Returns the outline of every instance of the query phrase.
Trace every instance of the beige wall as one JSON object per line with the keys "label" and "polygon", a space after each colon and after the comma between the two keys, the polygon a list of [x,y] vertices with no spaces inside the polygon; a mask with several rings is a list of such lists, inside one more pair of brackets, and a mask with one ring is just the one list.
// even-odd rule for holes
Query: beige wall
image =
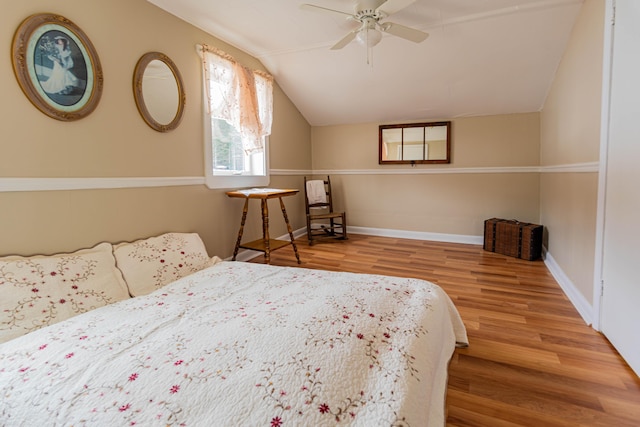
{"label": "beige wall", "polygon": [[[0,177],[202,177],[204,166],[200,62],[194,46],[198,43],[207,43],[221,48],[249,67],[263,68],[257,60],[162,11],[144,0],[113,0],[102,2],[75,0],[52,2],[45,0],[31,0],[27,2],[6,2],[0,15],[0,40],[7,50],[0,63],[0,88],[4,101],[0,106],[3,128],[0,144]],[[26,254],[72,250],[102,241],[130,240],[167,231],[195,231],[201,234],[211,255],[229,256],[232,252],[242,207],[241,201],[227,198],[222,190],[209,190],[203,185],[173,187],[29,192],[0,192],[0,254],[17,253]],[[21,91],[14,76],[9,54],[9,48],[16,28],[29,15],[44,12],[56,13],[70,19],[86,33],[98,52],[104,75],[104,91],[97,109],[86,118],[73,122],[63,122],[49,118],[34,107]],[[164,134],[153,131],[141,120],[133,100],[132,75],[137,60],[147,51],[162,51],[175,62],[183,77],[187,101],[184,118],[178,129]],[[280,89],[276,87],[274,93],[274,122],[271,140],[271,168],[308,170],[311,166],[310,126]],[[301,195],[286,200],[295,229],[304,225]],[[270,185],[286,187],[298,185],[299,177],[274,176]],[[274,209],[272,234],[279,235],[286,231],[278,210]],[[246,230],[249,237],[259,234],[259,229],[251,225]]]}
{"label": "beige wall", "polygon": [[600,138],[603,46],[604,28],[604,0],[585,0],[584,4],[574,26],[570,39],[543,108],[541,118],[541,149],[540,156],[542,165],[557,165],[598,161],[599,157]]}
{"label": "beige wall", "polygon": [[[312,168],[317,171],[330,171],[333,181],[343,196],[337,203],[348,211],[348,224],[356,226],[409,231],[482,236],[484,220],[493,217],[514,218],[530,222],[539,222],[539,176],[537,172],[506,173],[505,168],[525,168],[539,165],[539,113],[529,113],[456,119],[452,121],[452,163],[445,165],[390,166],[378,164],[378,123],[319,127],[312,128]],[[486,173],[469,173],[468,168],[490,168]],[[452,173],[432,173],[445,170]]]}
{"label": "beige wall", "polygon": [[[543,223],[548,231],[546,243],[551,254],[587,300],[591,299],[597,184],[596,174],[526,172],[526,168],[598,161],[602,48],[603,0],[586,0],[542,113],[535,113],[453,119],[451,165],[378,166],[378,123],[311,128],[280,88],[275,88],[274,125],[271,141],[271,169],[300,171],[272,177],[270,186],[301,188],[301,174],[311,169],[332,173],[338,195],[337,204],[347,209],[350,225],[400,230],[481,236],[484,219],[495,216]],[[30,14],[46,11],[65,15],[86,32],[98,51],[105,77],[104,92],[99,105],[90,116],[75,122],[61,122],[47,117],[30,104],[15,81],[8,53],[0,63],[0,90],[5,100],[0,106],[3,128],[0,140],[0,177],[201,177],[203,173],[201,71],[194,44],[204,42],[222,48],[250,67],[262,67],[255,59],[156,8],[144,0],[113,0],[106,2],[32,0],[28,2],[7,2],[0,17],[0,37],[8,51],[16,27]],[[243,201],[227,198],[222,190],[210,190],[202,185],[175,187],[26,192],[0,192],[0,255],[12,253],[31,254],[75,249],[102,241],[131,240],[167,231],[196,231],[202,235],[211,255],[229,256],[232,251]],[[174,131],[163,135],[152,130],[141,120],[134,104],[131,83],[134,66],[143,53],[155,50],[164,52],[177,64],[185,82],[187,102],[183,123]],[[304,227],[302,195],[285,199],[294,228]],[[258,208],[254,205],[245,231],[250,239],[259,236]],[[277,205],[271,204],[273,236],[286,233]],[[480,173],[466,173],[468,168],[488,168]],[[518,172],[504,173],[506,168],[524,168]]]}
{"label": "beige wall", "polygon": [[[575,25],[568,45],[541,114],[541,165],[548,166],[598,161],[600,142],[600,112],[601,106],[604,18],[604,0],[586,0]],[[549,252],[575,287],[589,303],[593,303],[593,283],[598,181],[597,173],[546,173],[541,178],[541,204],[540,217],[547,230],[545,242]]]}

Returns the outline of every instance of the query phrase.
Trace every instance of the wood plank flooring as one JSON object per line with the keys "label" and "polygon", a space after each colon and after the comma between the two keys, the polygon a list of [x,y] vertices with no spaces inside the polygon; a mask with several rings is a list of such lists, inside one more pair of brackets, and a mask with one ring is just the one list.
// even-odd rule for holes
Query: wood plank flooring
{"label": "wood plank flooring", "polygon": [[[296,241],[302,262],[301,267],[421,278],[438,284],[449,294],[460,312],[467,329],[470,345],[468,349],[457,349],[450,363],[447,397],[448,426],[532,426],[605,426],[609,427],[640,426],[640,380],[603,336],[586,325],[541,261],[530,262],[484,251],[481,246],[355,235],[350,235],[348,241],[322,242],[309,247],[304,236]],[[298,266],[290,246],[271,253],[271,265]],[[260,255],[251,262],[265,262]]]}

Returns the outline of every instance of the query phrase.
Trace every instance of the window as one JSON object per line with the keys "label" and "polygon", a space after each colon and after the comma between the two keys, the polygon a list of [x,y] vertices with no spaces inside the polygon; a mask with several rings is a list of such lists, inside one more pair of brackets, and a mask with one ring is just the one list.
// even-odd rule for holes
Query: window
{"label": "window", "polygon": [[205,172],[206,184],[211,188],[223,188],[257,186],[265,186],[269,184],[268,163],[268,138],[271,129],[272,113],[272,96],[273,80],[271,76],[263,72],[249,69],[239,64],[228,55],[212,47],[202,46],[200,50],[202,54],[204,74],[205,126]]}

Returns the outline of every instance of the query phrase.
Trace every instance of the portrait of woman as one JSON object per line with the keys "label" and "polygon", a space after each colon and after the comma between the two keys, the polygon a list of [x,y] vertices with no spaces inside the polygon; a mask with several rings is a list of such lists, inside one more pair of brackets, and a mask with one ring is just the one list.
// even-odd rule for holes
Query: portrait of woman
{"label": "portrait of woman", "polygon": [[82,98],[86,85],[86,66],[83,57],[75,43],[67,37],[54,31],[50,31],[42,35],[38,42],[38,48],[34,53],[38,80],[42,89],[49,98],[58,104],[66,106],[72,105]]}

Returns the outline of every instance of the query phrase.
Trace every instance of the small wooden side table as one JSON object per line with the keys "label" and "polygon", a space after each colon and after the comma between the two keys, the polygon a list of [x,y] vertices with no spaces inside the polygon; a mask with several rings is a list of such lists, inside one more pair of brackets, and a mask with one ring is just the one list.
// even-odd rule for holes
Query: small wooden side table
{"label": "small wooden side table", "polygon": [[[252,188],[254,189],[237,190],[226,192],[227,196],[238,198],[244,198],[245,200],[241,222],[232,260],[235,261],[239,248],[243,248],[258,251],[264,252],[266,262],[270,264],[270,252],[290,244],[292,245],[298,264],[302,263],[301,262],[294,239],[292,228],[289,222],[282,197],[296,195],[300,190],[293,189]],[[245,243],[241,243],[245,223],[250,199],[259,199],[261,204],[263,227],[263,238],[253,241]],[[282,212],[290,238],[290,241],[271,239],[269,235],[268,199],[278,198]]]}

